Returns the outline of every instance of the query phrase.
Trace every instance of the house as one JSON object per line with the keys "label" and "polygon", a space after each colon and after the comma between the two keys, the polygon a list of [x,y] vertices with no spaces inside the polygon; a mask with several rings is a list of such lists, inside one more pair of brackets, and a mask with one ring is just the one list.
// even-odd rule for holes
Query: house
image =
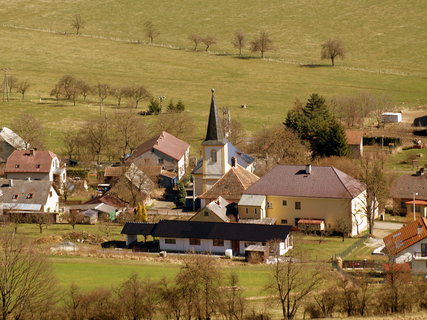
{"label": "house", "polygon": [[176,171],[179,180],[184,176],[186,167],[188,166],[190,145],[184,141],[164,131],[145,142],[136,148],[135,152],[126,161],[134,163],[137,161],[142,159],[151,160],[153,165],[160,165],[165,169],[171,171]]}
{"label": "house", "polygon": [[22,213],[38,213],[42,212],[51,213],[57,213],[59,209],[59,196],[51,181],[43,180],[24,180],[4,179],[0,179],[0,209],[5,213],[15,212]]}
{"label": "house", "polygon": [[351,158],[361,158],[363,155],[363,132],[359,130],[353,130],[347,129],[349,130],[345,130],[345,132],[350,153]]}
{"label": "house", "polygon": [[237,164],[233,163],[229,171],[221,178],[208,190],[199,196],[201,200],[201,206],[203,209],[204,205],[213,201],[219,197],[221,197],[229,202],[239,202],[243,192],[250,186],[254,183],[259,180],[259,177]]}
{"label": "house", "polygon": [[0,131],[0,163],[5,162],[12,153],[13,151],[18,150],[25,150],[27,146],[26,142],[23,139],[10,129],[6,127],[2,127]]}
{"label": "house", "polygon": [[62,166],[56,154],[50,151],[44,150],[36,150],[32,149],[30,150],[16,150],[11,154],[7,160],[5,170],[6,177],[9,179],[41,180],[54,181],[59,186],[63,186],[66,181],[66,170],[64,166]]}
{"label": "house", "polygon": [[291,226],[250,224],[215,222],[184,221],[174,220],[161,220],[158,224],[136,223],[127,222],[124,226],[121,233],[126,235],[126,244],[129,245],[137,241],[137,235],[150,235],[159,239],[159,247],[161,251],[180,252],[206,252],[218,254],[225,254],[226,250],[231,249],[234,255],[241,255],[245,254],[245,248],[251,245],[266,245],[269,241],[274,241],[278,251],[282,255],[292,248],[293,244],[290,234]]}
{"label": "house", "polygon": [[415,202],[415,214],[426,217],[427,209],[427,177],[424,173],[424,168],[422,168],[415,174],[409,174],[403,175],[394,180],[390,189],[390,193],[393,199],[393,208],[394,212],[403,215],[413,215],[414,200]]}
{"label": "house", "polygon": [[90,204],[72,205],[64,208],[64,213],[73,212],[77,214],[81,214],[83,219],[82,223],[91,224],[95,224],[99,221],[113,221],[116,219],[116,215],[118,210],[114,207],[103,203],[94,203]]}
{"label": "house", "polygon": [[278,165],[246,190],[238,204],[239,218],[242,219],[246,218],[253,219],[272,218],[276,219],[276,223],[288,225],[299,226],[299,220],[303,219],[304,224],[311,223],[319,228],[323,225],[326,230],[334,230],[344,223],[351,227],[351,234],[355,235],[367,228],[367,218],[363,211],[366,193],[365,188],[361,182],[333,167],[308,165],[304,166],[290,165]]}
{"label": "house", "polygon": [[237,210],[236,209],[236,203],[230,203],[222,197],[218,197],[218,198],[214,200],[209,203],[190,218],[189,221],[195,221],[216,222],[229,222],[236,221]]}
{"label": "house", "polygon": [[254,172],[254,159],[240,151],[225,138],[221,122],[216,105],[214,94],[214,89],[212,89],[211,103],[206,135],[205,139],[202,143],[202,157],[197,163],[192,172],[194,179],[194,184],[195,195],[198,196],[207,191],[233,167],[238,165],[250,172]]}
{"label": "house", "polygon": [[385,251],[395,263],[402,263],[409,262],[411,266],[412,271],[418,273],[427,273],[427,219],[420,216],[419,218],[387,236],[383,239],[385,244]]}

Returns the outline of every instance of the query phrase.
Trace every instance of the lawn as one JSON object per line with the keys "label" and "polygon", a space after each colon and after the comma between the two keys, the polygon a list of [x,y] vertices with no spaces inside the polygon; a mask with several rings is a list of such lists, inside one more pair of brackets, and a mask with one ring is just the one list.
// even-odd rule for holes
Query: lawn
{"label": "lawn", "polygon": [[[30,113],[43,122],[47,130],[46,140],[48,148],[61,154],[61,137],[65,130],[82,125],[86,120],[98,117],[99,109],[95,97],[74,107],[70,102],[54,103],[49,94],[57,80],[64,74],[71,74],[92,83],[106,82],[116,86],[135,84],[144,84],[154,96],[166,95],[166,101],[182,99],[190,115],[195,121],[195,127],[189,141],[197,150],[204,135],[210,99],[210,88],[215,87],[218,107],[228,106],[233,118],[242,122],[246,130],[253,132],[265,125],[281,123],[297,97],[304,101],[313,91],[329,97],[354,94],[364,91],[389,95],[395,104],[401,106],[413,106],[426,103],[425,86],[427,66],[424,56],[427,49],[424,24],[426,4],[409,5],[403,1],[387,1],[380,4],[372,0],[361,3],[346,1],[338,6],[330,0],[317,4],[310,1],[272,1],[268,3],[252,0],[245,2],[244,6],[237,1],[224,1],[208,2],[192,0],[184,2],[170,1],[153,4],[146,1],[75,1],[60,3],[52,0],[42,1],[21,0],[17,1],[3,1],[0,16],[3,23],[36,28],[71,31],[70,22],[74,13],[80,13],[87,22],[83,32],[88,35],[137,39],[143,39],[143,22],[149,19],[162,31],[157,41],[175,46],[185,50],[142,44],[136,44],[90,37],[50,33],[0,26],[0,39],[8,45],[0,54],[1,62],[10,69],[9,73],[21,79],[28,79],[32,84],[25,101],[20,101],[15,93],[10,103],[0,103],[0,126],[10,126],[13,120],[22,113]],[[276,50],[267,55],[275,59],[238,59],[230,43],[235,29],[242,29],[252,36],[260,29],[268,30],[275,41]],[[303,67],[304,64],[319,64],[319,43],[330,36],[340,37],[346,45],[349,56],[336,67]],[[219,40],[214,52],[191,52],[187,35],[192,32],[215,35]],[[114,101],[110,99],[105,110],[108,115],[115,111]],[[141,117],[141,122],[150,123],[155,117]],[[240,109],[241,104],[246,104],[248,109]]]}

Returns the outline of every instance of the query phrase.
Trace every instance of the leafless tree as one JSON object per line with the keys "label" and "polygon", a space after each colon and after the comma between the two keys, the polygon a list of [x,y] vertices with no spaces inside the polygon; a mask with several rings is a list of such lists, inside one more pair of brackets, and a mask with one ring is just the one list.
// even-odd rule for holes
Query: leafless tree
{"label": "leafless tree", "polygon": [[348,237],[350,234],[351,236],[352,228],[352,216],[350,216],[346,218],[344,217],[338,218],[335,225],[334,230],[340,233],[342,237],[342,241],[344,242],[345,241],[345,237]]}
{"label": "leafless tree", "polygon": [[108,121],[104,118],[100,118],[102,119],[96,120],[88,121],[85,127],[83,128],[82,135],[85,139],[88,150],[96,159],[98,166],[101,161],[101,157],[102,153],[106,150],[109,143],[109,138],[108,134],[107,129],[109,125]]}
{"label": "leafless tree", "polygon": [[28,80],[24,80],[18,83],[20,84],[17,87],[17,92],[20,93],[21,93],[21,99],[24,100],[24,96],[26,92],[29,88],[31,85],[29,81]]}
{"label": "leafless tree", "polygon": [[80,151],[82,147],[83,142],[82,139],[81,131],[72,129],[70,129],[63,134],[62,139],[63,143],[64,151],[68,159],[75,159],[79,157]]}
{"label": "leafless tree", "polygon": [[261,58],[264,58],[264,53],[268,51],[273,50],[273,41],[270,37],[268,33],[264,31],[261,31],[258,37],[251,41],[251,51],[254,52],[260,52],[261,56]]}
{"label": "leafless tree", "polygon": [[205,44],[206,47],[205,50],[207,52],[210,46],[215,45],[217,42],[216,38],[212,36],[207,36],[202,38],[202,43]]}
{"label": "leafless tree", "polygon": [[21,212],[16,211],[16,206],[14,209],[13,207],[6,210],[4,210],[4,214],[8,216],[9,220],[13,227],[14,233],[16,233],[18,232],[18,228],[20,224],[27,223],[28,221],[28,217],[24,214]]}
{"label": "leafless tree", "polygon": [[154,39],[160,35],[160,33],[155,27],[152,22],[153,21],[148,21],[144,23],[144,28],[146,36],[149,38],[151,43],[153,43]]}
{"label": "leafless tree", "polygon": [[58,84],[56,84],[54,88],[51,90],[50,95],[51,96],[55,97],[57,103],[59,102],[59,98],[61,94],[61,92],[60,88]]}
{"label": "leafless tree", "polygon": [[19,79],[17,77],[13,76],[8,76],[7,81],[9,89],[9,91],[11,94],[13,89],[17,89],[19,84]]}
{"label": "leafless tree", "polygon": [[138,107],[138,103],[142,100],[149,99],[151,96],[150,92],[143,86],[132,86],[134,87],[130,87],[127,89],[127,93],[126,95],[131,98],[134,101],[136,109]]}
{"label": "leafless tree", "polygon": [[272,281],[269,288],[277,295],[278,302],[280,303],[282,313],[285,320],[290,320],[294,319],[298,310],[301,306],[304,298],[305,298],[315,290],[322,281],[319,271],[315,270],[308,272],[303,269],[300,264],[295,260],[293,256],[282,258],[276,255],[276,261],[272,267]]}
{"label": "leafless tree", "polygon": [[76,33],[76,35],[78,35],[80,30],[84,28],[86,23],[85,22],[81,17],[80,14],[76,14],[74,17],[73,22],[72,20],[71,26],[75,29]]}
{"label": "leafless tree", "polygon": [[2,320],[13,319],[22,319],[32,314],[32,316],[40,315],[50,309],[55,302],[56,290],[56,283],[50,266],[47,259],[28,247],[12,233],[7,233],[3,232],[0,236],[0,308],[0,316]]}
{"label": "leafless tree", "polygon": [[162,114],[158,115],[156,121],[152,125],[150,131],[153,135],[165,131],[179,138],[184,140],[190,136],[193,131],[194,127],[194,121],[192,117],[186,112],[182,112],[180,113],[174,113]]}
{"label": "leafless tree", "polygon": [[80,95],[82,96],[84,101],[86,101],[87,96],[92,93],[92,87],[84,81],[82,80],[78,80],[77,82],[77,86],[79,90]]}
{"label": "leafless tree", "polygon": [[99,83],[95,86],[94,90],[98,96],[100,104],[100,107],[104,106],[103,105],[104,100],[107,98],[110,92],[110,86],[107,84]]}
{"label": "leafless tree", "polygon": [[192,50],[197,51],[197,46],[202,42],[203,38],[200,36],[196,34],[192,34],[190,35],[189,35],[188,39],[194,43],[194,49]]}
{"label": "leafless tree", "polygon": [[23,114],[17,118],[13,121],[12,126],[13,130],[20,136],[21,136],[25,143],[25,148],[28,149],[31,147],[40,149],[43,147],[43,143],[44,129],[42,123],[31,115],[29,114]]}
{"label": "leafless tree", "polygon": [[40,212],[42,213],[37,213],[33,214],[31,218],[32,222],[38,225],[40,234],[44,233],[43,232],[43,226],[47,226],[50,222],[51,221],[51,217],[49,214]]}
{"label": "leafless tree", "polygon": [[246,300],[243,296],[243,291],[239,284],[239,278],[237,274],[233,272],[227,277],[227,281],[226,285],[221,288],[220,302],[221,302],[220,306],[219,311],[227,320],[243,320],[244,318],[247,305]]}
{"label": "leafless tree", "polygon": [[335,59],[340,56],[343,60],[345,56],[345,50],[342,41],[338,39],[330,39],[321,44],[321,59],[330,59],[333,67],[335,64]]}
{"label": "leafless tree", "polygon": [[234,37],[232,44],[233,44],[234,48],[238,49],[239,51],[239,56],[241,56],[242,50],[245,47],[246,43],[246,36],[243,32],[239,31],[236,31]]}
{"label": "leafless tree", "polygon": [[83,222],[83,215],[77,210],[70,210],[64,214],[64,219],[71,225],[73,230],[75,229],[75,225]]}
{"label": "leafless tree", "polygon": [[112,95],[117,99],[117,106],[119,107],[121,106],[121,102],[122,98],[126,96],[131,90],[129,88],[123,87],[115,87],[117,88],[113,88],[110,90]]}

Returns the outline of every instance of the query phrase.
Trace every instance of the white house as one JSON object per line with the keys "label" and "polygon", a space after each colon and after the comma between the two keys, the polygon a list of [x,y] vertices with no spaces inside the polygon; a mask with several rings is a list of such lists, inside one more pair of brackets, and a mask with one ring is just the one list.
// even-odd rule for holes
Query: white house
{"label": "white house", "polygon": [[129,161],[134,163],[138,166],[140,166],[142,161],[147,163],[147,165],[161,166],[165,169],[175,171],[178,175],[178,179],[180,179],[184,176],[186,167],[187,167],[189,160],[190,145],[186,142],[164,131],[148,140],[139,146],[128,160]]}
{"label": "white house", "polygon": [[422,273],[427,274],[427,219],[420,216],[419,218],[387,236],[383,239],[385,244],[385,250],[396,263],[403,263],[408,262],[410,263],[412,272],[417,273]]}
{"label": "white house", "polygon": [[126,235],[126,244],[129,245],[136,241],[138,235],[150,235],[159,239],[159,246],[161,251],[180,252],[202,252],[220,254],[225,254],[226,250],[232,249],[233,255],[243,255],[247,247],[251,245],[259,245],[264,246],[271,241],[275,243],[281,251],[278,252],[282,255],[292,248],[292,240],[290,235],[291,227],[287,226],[237,223],[215,222],[187,221],[168,220],[161,220],[158,224],[138,223],[126,223],[121,233]]}
{"label": "white house", "polygon": [[5,170],[6,177],[9,179],[30,180],[44,180],[56,182],[58,186],[63,186],[66,181],[66,169],[61,164],[57,155],[50,151],[44,150],[16,150],[11,154],[7,160]]}
{"label": "white house", "polygon": [[24,180],[0,179],[0,208],[4,214],[6,212],[35,213],[41,212],[52,213],[57,213],[59,209],[59,197],[51,181],[43,180]]}
{"label": "white house", "polygon": [[233,167],[236,167],[237,164],[252,173],[254,170],[254,159],[240,151],[225,138],[217,108],[214,95],[214,89],[212,89],[212,93],[210,110],[206,136],[202,144],[202,158],[198,162],[192,173],[194,177],[195,189],[195,193],[197,196],[207,191]]}

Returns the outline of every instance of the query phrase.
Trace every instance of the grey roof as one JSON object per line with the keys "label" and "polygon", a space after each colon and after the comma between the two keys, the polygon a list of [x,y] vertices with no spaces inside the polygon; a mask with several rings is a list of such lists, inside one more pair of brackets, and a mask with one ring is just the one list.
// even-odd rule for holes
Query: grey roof
{"label": "grey roof", "polygon": [[42,206],[41,204],[33,204],[15,203],[0,203],[3,207],[3,209],[10,210],[14,210],[33,211],[40,211]]}
{"label": "grey roof", "polygon": [[352,199],[356,197],[366,189],[361,182],[356,179],[333,167],[311,166],[311,173],[306,173],[306,166],[284,165],[278,165],[270,171],[245,191],[244,194],[260,195],[300,197],[327,198]]}
{"label": "grey roof", "polygon": [[141,234],[146,235],[150,234],[155,237],[176,238],[211,239],[233,240],[246,241],[265,242],[278,239],[282,240],[287,238],[291,230],[291,226],[277,225],[246,224],[240,223],[210,222],[187,221],[171,220],[161,220],[158,224],[152,225],[137,223],[127,222],[123,228],[121,233],[134,235]]}
{"label": "grey roof", "polygon": [[390,191],[393,198],[409,199],[413,199],[414,192],[417,193],[416,198],[418,200],[427,200],[427,175],[412,175],[406,174],[408,175],[403,175],[394,180],[391,186],[391,190]]}
{"label": "grey roof", "polygon": [[212,89],[211,103],[206,136],[202,144],[224,144],[228,141],[224,137],[221,121],[220,117],[219,117],[214,94],[214,89]]}
{"label": "grey roof", "polygon": [[202,170],[201,170],[203,166],[203,159],[199,159],[195,167],[194,168],[191,173],[194,174],[202,173]]}
{"label": "grey roof", "polygon": [[108,213],[114,212],[118,210],[114,207],[103,203],[91,203],[93,204],[88,204],[72,205],[68,206],[68,209],[83,210],[95,210],[99,212]]}
{"label": "grey roof", "polygon": [[20,150],[25,149],[25,141],[18,135],[13,131],[7,127],[3,127],[0,132],[0,138],[6,142],[14,148]]}
{"label": "grey roof", "polygon": [[241,219],[240,218],[239,223],[258,224],[273,225],[276,223],[276,218],[266,217],[267,218],[257,219]]}
{"label": "grey roof", "polygon": [[[52,182],[47,180],[18,180],[0,179],[0,202],[4,202],[5,204],[10,203],[15,207],[19,204],[28,204],[45,205],[49,196],[49,192],[51,191],[52,187]],[[31,193],[31,197],[29,196]],[[16,199],[12,198],[16,197]]]}
{"label": "grey roof", "polygon": [[238,204],[240,207],[241,205],[248,206],[262,206],[262,205],[266,198],[265,195],[257,195],[247,194],[243,194]]}
{"label": "grey roof", "polygon": [[266,251],[268,247],[267,246],[257,245],[249,245],[249,246],[245,248],[245,253],[246,251],[259,252],[264,252]]}
{"label": "grey roof", "polygon": [[229,222],[230,220],[227,216],[227,206],[230,204],[224,198],[220,197],[214,201],[210,202],[206,207],[208,209],[218,216],[219,218],[225,222]]}

